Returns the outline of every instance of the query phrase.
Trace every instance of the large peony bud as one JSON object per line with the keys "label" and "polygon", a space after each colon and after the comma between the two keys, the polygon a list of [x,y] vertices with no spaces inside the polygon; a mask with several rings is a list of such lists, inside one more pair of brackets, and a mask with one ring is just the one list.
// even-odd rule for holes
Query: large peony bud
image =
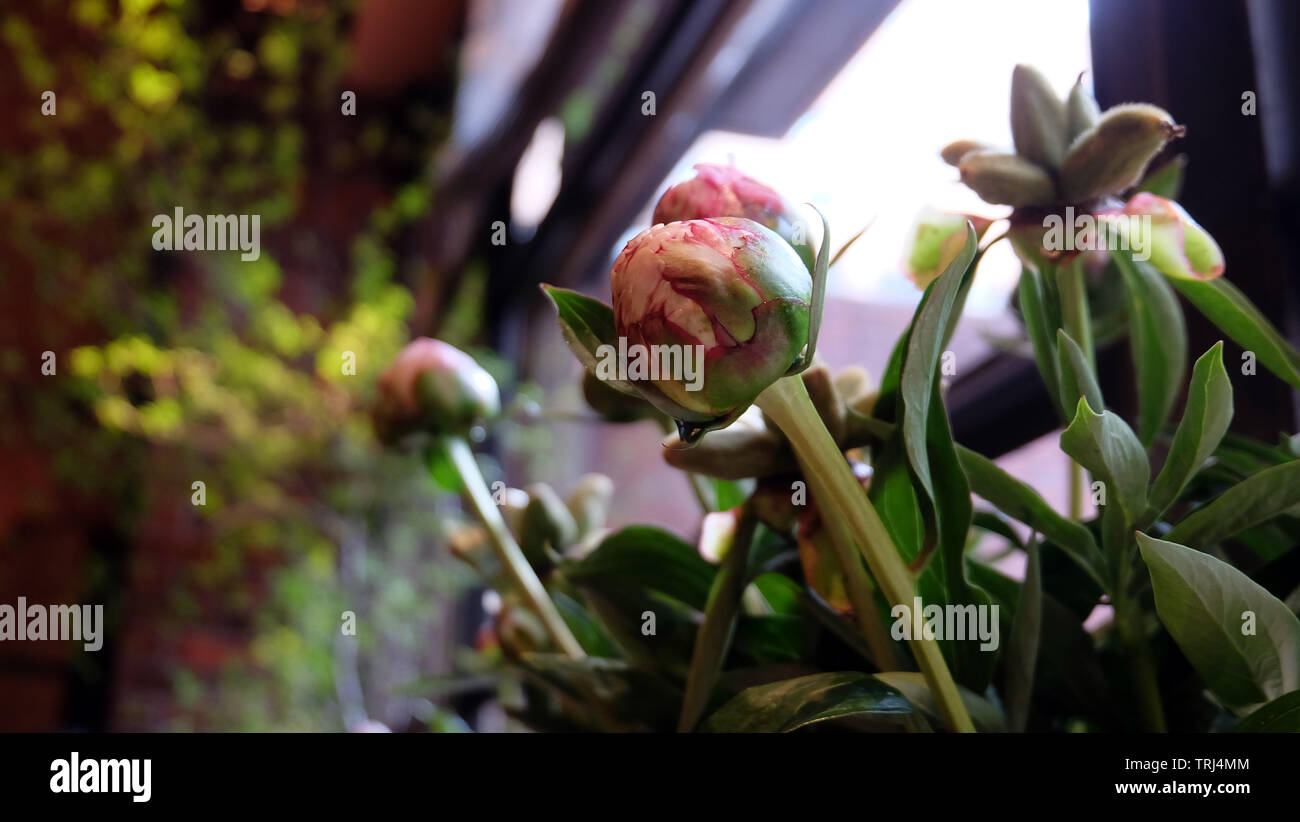
{"label": "large peony bud", "polygon": [[650,402],[688,427],[717,427],[737,418],[765,388],[788,373],[808,342],[812,279],[791,246],[766,227],[744,218],[723,218],[660,224],[632,238],[616,260],[611,275],[615,327],[626,374],[607,375],[635,383]]}
{"label": "large peony bud", "polygon": [[390,442],[414,431],[426,431],[436,435],[463,434],[476,425],[496,415],[500,409],[499,391],[495,380],[467,354],[444,342],[429,338],[418,338],[405,347],[378,380],[379,397],[374,413],[376,428],[381,439]]}
{"label": "large peony bud", "polygon": [[670,187],[660,199],[654,210],[652,222],[656,224],[690,220],[727,217],[742,217],[755,221],[777,233],[793,246],[810,272],[815,262],[815,252],[812,246],[807,223],[790,203],[776,191],[729,166],[701,163],[694,166],[697,177]]}

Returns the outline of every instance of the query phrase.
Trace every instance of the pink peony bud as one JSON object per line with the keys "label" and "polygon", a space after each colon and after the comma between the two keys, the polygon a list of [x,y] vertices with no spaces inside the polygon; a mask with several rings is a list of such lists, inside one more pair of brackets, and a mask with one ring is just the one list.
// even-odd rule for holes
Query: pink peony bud
{"label": "pink peony bud", "polygon": [[744,218],[721,218],[659,224],[632,239],[617,258],[611,274],[615,326],[622,348],[659,366],[654,373],[629,367],[626,377],[657,407],[680,422],[718,428],[737,418],[763,390],[785,374],[800,356],[808,340],[812,283],[808,272],[789,244],[760,224]]}
{"label": "pink peony bud", "polygon": [[414,431],[422,430],[435,434],[460,434],[500,412],[499,388],[493,378],[468,355],[447,343],[426,337],[417,339],[408,344],[378,379],[379,396],[374,413],[376,427],[381,439],[390,442]]}
{"label": "pink peony bud", "polygon": [[779,234],[794,246],[810,272],[815,261],[815,252],[812,246],[807,222],[801,218],[793,206],[775,190],[747,176],[734,167],[715,164],[701,163],[694,166],[697,177],[670,187],[661,198],[654,209],[652,222],[656,224],[698,219],[729,217],[742,217],[755,221]]}
{"label": "pink peony bud", "polygon": [[[1166,276],[1182,279],[1213,279],[1223,274],[1226,265],[1223,253],[1211,235],[1207,232],[1175,201],[1142,191],[1132,197],[1125,206],[1122,214],[1106,215],[1119,233],[1128,233],[1131,248],[1149,248],[1149,262]],[[1141,222],[1134,223],[1135,216],[1141,220],[1149,219],[1149,237],[1133,236],[1133,231],[1145,232]]]}

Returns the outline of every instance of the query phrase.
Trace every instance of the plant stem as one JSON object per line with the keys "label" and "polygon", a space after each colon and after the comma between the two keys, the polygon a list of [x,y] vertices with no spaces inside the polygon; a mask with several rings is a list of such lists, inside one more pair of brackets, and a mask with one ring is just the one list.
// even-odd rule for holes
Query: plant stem
{"label": "plant stem", "polygon": [[1056,268],[1057,281],[1061,304],[1062,322],[1065,330],[1081,348],[1087,358],[1090,367],[1095,374],[1096,368],[1090,309],[1087,296],[1085,275],[1080,256],[1065,264]]}
{"label": "plant stem", "polygon": [[707,600],[703,622],[698,630],[686,682],[686,688],[677,729],[680,734],[693,730],[707,706],[708,700],[723,664],[733,636],[738,612],[746,582],[747,563],[757,521],[750,505],[746,503],[741,510],[730,547],[723,559]]}
{"label": "plant stem", "polygon": [[585,653],[563,619],[505,523],[491,496],[468,443],[462,437],[445,437],[443,442],[449,456],[463,483],[465,495],[487,532],[498,559],[515,589],[538,615],[551,639],[565,654],[574,659],[585,658]]}
{"label": "plant stem", "polygon": [[1149,645],[1141,624],[1141,613],[1136,602],[1127,594],[1118,591],[1115,607],[1116,630],[1129,655],[1135,690],[1142,713],[1145,732],[1166,733],[1166,723],[1155,669],[1151,658]]}
{"label": "plant stem", "polygon": [[[911,607],[916,585],[887,531],[840,451],[824,427],[800,377],[796,375],[778,380],[758,396],[756,403],[786,434],[820,507],[824,521],[844,520],[854,536],[857,547],[890,604]],[[912,650],[947,727],[953,731],[972,732],[974,727],[937,643],[923,635],[910,640]]]}
{"label": "plant stem", "polygon": [[[1067,334],[1080,346],[1086,357],[1091,371],[1096,374],[1095,352],[1093,343],[1090,308],[1087,297],[1085,276],[1081,257],[1076,256],[1073,260],[1055,269],[1060,296],[1062,323]],[[1070,494],[1070,517],[1076,521],[1082,519],[1083,507],[1083,467],[1071,459]],[[1066,408],[1064,413],[1069,414],[1073,409]],[[1066,419],[1064,424],[1069,425],[1072,420]]]}
{"label": "plant stem", "polygon": [[1070,472],[1069,481],[1069,514],[1070,518],[1077,521],[1082,519],[1083,513],[1083,497],[1084,475],[1083,467],[1072,459],[1068,459]]}

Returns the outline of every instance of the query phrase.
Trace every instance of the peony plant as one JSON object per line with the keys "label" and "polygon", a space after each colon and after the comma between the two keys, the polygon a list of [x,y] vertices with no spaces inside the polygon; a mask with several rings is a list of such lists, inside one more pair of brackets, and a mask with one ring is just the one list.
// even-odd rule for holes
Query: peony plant
{"label": "peony plant", "polygon": [[[1300,530],[1300,439],[1260,444],[1229,432],[1234,392],[1220,342],[1197,359],[1189,372],[1180,294],[1276,376],[1300,388],[1300,355],[1226,279],[1223,252],[1177,201],[1176,166],[1148,167],[1181,127],[1163,110],[1138,103],[1102,112],[1079,81],[1062,100],[1034,69],[1019,67],[1012,82],[1013,153],[959,140],[941,152],[980,197],[1010,213],[980,217],[925,211],[904,243],[904,269],[923,293],[878,379],[855,367],[833,374],[815,355],[830,265],[828,226],[812,244],[787,199],[734,169],[709,165],[667,191],[654,210],[656,224],[629,241],[611,270],[612,305],[546,285],[567,344],[584,367],[582,393],[602,424],[660,423],[663,459],[689,479],[703,510],[697,546],[650,525],[605,530],[603,514],[614,491],[606,478],[588,478],[564,501],[546,486],[509,490],[500,513],[467,494],[481,521],[458,551],[530,606],[498,614],[488,643],[524,694],[511,711],[535,729],[789,731],[825,726],[864,731],[1300,730],[1300,576],[1294,563]],[[1060,447],[1074,465],[1069,510],[1055,511],[1034,489],[952,439],[939,364],[987,247],[1006,239],[1024,264],[1014,301],[1027,350],[1060,417]],[[395,365],[380,407],[401,414],[380,431],[419,431],[469,452],[466,425],[482,425],[493,409],[479,379],[412,377],[460,360],[421,343]],[[1094,351],[1125,338],[1132,354],[1140,407],[1131,420],[1106,405]],[[1023,558],[1024,573],[1010,576],[973,545],[991,543]],[[638,346],[655,354],[638,368],[608,368]],[[969,616],[969,634],[952,634],[944,615]],[[1092,226],[1088,242],[1064,242],[1062,230]],[[1084,515],[1083,490],[1092,494],[1098,513]],[[543,622],[552,608],[568,633]],[[484,560],[483,545],[495,545],[499,563]],[[473,481],[472,456],[455,463]],[[989,230],[999,216],[1010,220],[1006,233]],[[1185,390],[1182,419],[1170,417]]]}

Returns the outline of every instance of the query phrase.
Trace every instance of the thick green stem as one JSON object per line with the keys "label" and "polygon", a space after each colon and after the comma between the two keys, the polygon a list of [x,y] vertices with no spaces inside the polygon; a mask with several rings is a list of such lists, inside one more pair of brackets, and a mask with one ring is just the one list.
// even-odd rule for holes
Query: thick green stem
{"label": "thick green stem", "polygon": [[750,505],[746,504],[742,509],[732,541],[713,584],[706,605],[703,622],[698,630],[686,683],[686,688],[677,729],[680,734],[693,730],[707,706],[708,700],[721,669],[731,642],[744,589],[747,563],[757,522]]}
{"label": "thick green stem", "polygon": [[[1090,308],[1087,296],[1085,275],[1080,256],[1056,269],[1057,284],[1060,296],[1062,323],[1067,334],[1080,346],[1086,357],[1090,368],[1095,375],[1096,368]],[[1072,461],[1070,492],[1070,517],[1078,521],[1082,518],[1083,504],[1083,467]],[[1065,413],[1069,414],[1073,409],[1066,408]],[[1069,424],[1070,420],[1066,418],[1065,423]]]}
{"label": "thick green stem", "polygon": [[569,658],[582,659],[585,653],[565,622],[508,528],[493,500],[467,442],[461,437],[446,437],[443,442],[449,456],[462,481],[467,499],[487,532],[498,559],[513,586],[540,618],[550,638]]}
{"label": "thick green stem", "polygon": [[1129,655],[1129,663],[1136,695],[1142,714],[1145,732],[1166,733],[1166,723],[1155,668],[1151,657],[1149,644],[1141,623],[1141,612],[1136,602],[1128,594],[1120,593],[1115,606],[1116,630]]}
{"label": "thick green stem", "polygon": [[[826,521],[844,520],[855,537],[855,543],[890,604],[911,607],[915,589],[914,581],[888,533],[839,449],[826,431],[799,375],[780,379],[758,396],[756,403],[787,436]],[[910,640],[912,650],[947,727],[954,731],[971,732],[974,727],[936,641],[927,638],[923,635]]]}
{"label": "thick green stem", "polygon": [[1080,257],[1076,258],[1056,269],[1057,283],[1060,295],[1062,323],[1065,330],[1083,351],[1094,374],[1096,367],[1092,331],[1091,314],[1087,296],[1085,275]]}
{"label": "thick green stem", "polygon": [[1083,467],[1072,459],[1069,459],[1069,466],[1070,473],[1069,480],[1069,491],[1070,495],[1069,506],[1069,514],[1070,518],[1077,521],[1083,518],[1083,500],[1084,472]]}

